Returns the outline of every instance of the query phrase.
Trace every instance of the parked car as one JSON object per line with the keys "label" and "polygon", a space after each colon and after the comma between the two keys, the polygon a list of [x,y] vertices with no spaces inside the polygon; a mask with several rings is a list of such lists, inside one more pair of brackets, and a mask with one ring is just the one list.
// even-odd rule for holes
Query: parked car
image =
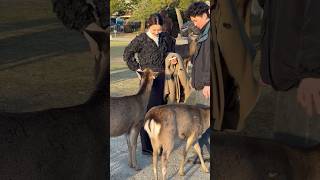
{"label": "parked car", "polygon": [[133,21],[127,20],[124,25],[124,32],[127,33],[131,33],[139,30],[140,26],[141,26],[141,22],[139,21]]}

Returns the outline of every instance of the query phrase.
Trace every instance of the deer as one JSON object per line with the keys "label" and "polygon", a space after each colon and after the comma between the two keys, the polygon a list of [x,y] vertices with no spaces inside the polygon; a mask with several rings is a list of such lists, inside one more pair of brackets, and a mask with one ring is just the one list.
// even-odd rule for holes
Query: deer
{"label": "deer", "polygon": [[[108,100],[109,96],[108,84],[107,83],[109,78],[108,63],[103,67],[95,88],[88,100],[81,104],[75,106],[47,109],[38,111],[18,113],[0,112],[0,180],[31,180],[38,179],[55,180],[59,179],[64,180],[97,180],[106,179],[106,164],[107,160],[106,155],[107,124],[109,116]],[[108,62],[109,54],[109,49],[108,32],[102,32],[86,31],[99,45],[101,61]]]}
{"label": "deer", "polygon": [[196,35],[192,32],[188,34],[188,44],[178,45],[175,46],[176,52],[182,56],[184,64],[184,68],[186,69],[187,73],[191,73],[191,70],[188,68],[190,63],[191,63],[192,56],[194,55],[197,49],[197,39],[198,35]]}
{"label": "deer", "polygon": [[196,53],[197,49],[197,41],[198,35],[194,35],[192,32],[188,37],[189,53],[188,57],[184,59],[184,64],[185,68],[190,75],[191,71],[189,68],[188,68],[194,54]]}
{"label": "deer", "polygon": [[246,179],[255,180],[265,179],[288,180],[316,180],[320,179],[320,144],[310,148],[304,148],[287,144],[286,143],[270,139],[265,139],[254,137],[250,137],[231,132],[226,133],[224,132],[214,132],[213,139],[214,144],[213,146],[212,159],[214,170],[212,175],[214,179],[225,180],[248,180]]}
{"label": "deer", "polygon": [[200,160],[202,170],[207,173],[209,172],[204,162],[199,144],[197,141],[199,136],[201,136],[210,126],[210,107],[199,105],[175,104],[170,104],[168,105],[163,105],[154,107],[150,109],[147,113],[145,117],[145,121],[144,128],[147,132],[150,138],[152,144],[153,150],[153,170],[155,179],[158,179],[157,164],[158,158],[157,156],[162,148],[161,160],[162,170],[162,179],[166,179],[167,169],[167,165],[170,155],[174,148],[175,138],[178,137],[179,139],[187,141],[182,153],[182,158],[179,169],[179,175],[183,176],[185,175],[184,168],[185,163],[187,154],[192,144]]}
{"label": "deer", "polygon": [[133,168],[138,171],[141,168],[137,165],[136,158],[136,154],[137,140],[140,129],[143,127],[143,122],[150,96],[154,79],[157,77],[158,73],[151,70],[147,68],[143,72],[137,71],[140,75],[141,79],[140,84],[140,88],[137,94],[128,96],[118,97],[110,97],[110,137],[116,137],[125,134],[127,142],[128,150],[128,163],[129,167]]}

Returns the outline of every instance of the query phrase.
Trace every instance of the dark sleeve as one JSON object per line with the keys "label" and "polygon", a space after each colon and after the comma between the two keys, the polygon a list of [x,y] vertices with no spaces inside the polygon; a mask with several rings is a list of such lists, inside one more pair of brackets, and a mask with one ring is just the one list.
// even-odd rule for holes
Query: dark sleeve
{"label": "dark sleeve", "polygon": [[258,2],[260,6],[260,7],[264,8],[264,5],[266,0],[258,0]]}
{"label": "dark sleeve", "polygon": [[90,23],[95,22],[94,14],[94,10],[92,6],[90,4],[86,3],[86,0],[52,0],[53,7],[53,11],[62,22],[67,28],[81,31],[82,30],[90,24]]}
{"label": "dark sleeve", "polygon": [[176,51],[175,48],[176,44],[176,40],[172,37],[170,35],[170,43],[171,45],[170,52],[175,52]]}
{"label": "dark sleeve", "polygon": [[205,43],[204,46],[205,47],[204,50],[204,59],[205,63],[203,71],[203,81],[205,86],[209,86],[211,85],[210,80],[210,74],[211,76],[210,72],[211,60],[211,55],[210,57],[211,50],[210,45],[211,47],[210,38],[210,32],[208,38],[204,43]]}
{"label": "dark sleeve", "polygon": [[167,53],[171,52],[175,52],[175,48],[176,42],[175,38],[172,37],[169,33],[165,32],[163,32],[162,34],[161,32],[161,37],[162,35],[166,43],[167,49]]}
{"label": "dark sleeve", "polygon": [[318,0],[310,0],[309,3],[306,3],[306,10],[304,20],[304,24],[302,28],[302,44],[301,55],[299,59],[298,57],[299,63],[299,67],[301,75],[301,79],[309,77],[320,78],[320,22],[319,24],[320,10],[319,12],[320,1]]}
{"label": "dark sleeve", "polygon": [[136,59],[135,57],[135,53],[139,53],[140,52],[143,45],[140,36],[137,36],[136,38],[131,41],[129,45],[125,48],[123,56],[123,60],[127,63],[129,69],[133,71],[137,71],[135,70],[139,69],[139,64]]}
{"label": "dark sleeve", "polygon": [[175,48],[175,52],[177,53],[184,59],[188,57],[189,57],[189,44],[183,44],[181,45],[176,45]]}
{"label": "dark sleeve", "polygon": [[95,0],[93,1],[95,5],[97,10],[96,11],[99,18],[100,26],[103,28],[107,28],[110,24],[109,17],[108,17],[110,13],[110,8],[108,6],[108,2],[105,0]]}

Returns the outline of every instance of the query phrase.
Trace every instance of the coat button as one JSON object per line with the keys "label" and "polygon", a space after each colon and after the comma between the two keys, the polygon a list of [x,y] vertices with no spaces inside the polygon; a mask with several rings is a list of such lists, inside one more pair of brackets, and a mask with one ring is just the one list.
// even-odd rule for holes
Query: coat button
{"label": "coat button", "polygon": [[223,23],[223,27],[227,28],[225,29],[229,29],[233,26],[231,24],[227,23]]}

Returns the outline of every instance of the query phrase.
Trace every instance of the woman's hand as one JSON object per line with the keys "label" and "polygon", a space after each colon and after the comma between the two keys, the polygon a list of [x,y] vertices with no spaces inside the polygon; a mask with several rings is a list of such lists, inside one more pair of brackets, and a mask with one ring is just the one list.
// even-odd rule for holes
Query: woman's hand
{"label": "woman's hand", "polygon": [[178,58],[174,56],[174,58],[173,56],[170,60],[171,64],[175,65],[176,64],[178,63],[177,59]]}
{"label": "woman's hand", "polygon": [[314,112],[313,111],[315,110],[317,114],[320,114],[320,78],[306,78],[302,79],[299,85],[297,92],[297,100],[302,106],[306,111],[306,113],[310,116],[312,116]]}
{"label": "woman's hand", "polygon": [[202,91],[203,94],[205,98],[208,98],[206,99],[210,98],[210,86],[204,86],[204,87]]}

